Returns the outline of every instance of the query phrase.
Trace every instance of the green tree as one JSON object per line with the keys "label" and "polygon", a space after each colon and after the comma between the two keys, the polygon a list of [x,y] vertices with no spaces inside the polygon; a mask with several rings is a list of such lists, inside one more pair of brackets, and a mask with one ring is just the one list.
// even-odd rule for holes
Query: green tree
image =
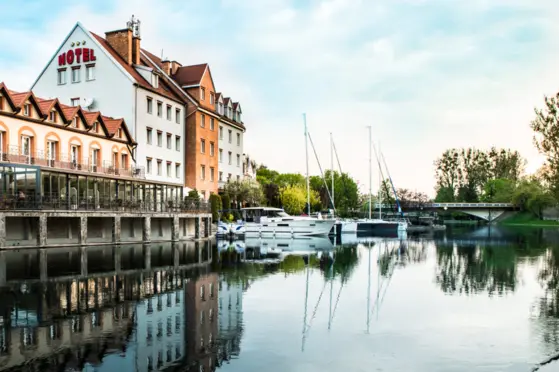
{"label": "green tree", "polygon": [[481,199],[483,202],[498,203],[511,203],[516,187],[516,182],[511,179],[506,179],[500,178],[498,179],[493,179],[487,181],[484,187],[483,194]]}
{"label": "green tree", "polygon": [[264,165],[260,165],[256,171],[256,178],[259,183],[263,185],[276,182],[276,179],[279,174],[277,171],[271,170],[265,166]]}
{"label": "green tree", "polygon": [[231,201],[230,196],[226,193],[224,193],[221,198],[222,200],[222,207],[224,210],[228,210],[231,209]]}
{"label": "green tree", "polygon": [[543,216],[543,210],[548,207],[552,206],[555,202],[555,200],[549,191],[544,188],[537,180],[531,179],[533,180],[524,180],[520,182],[513,194],[512,203],[522,211],[529,212],[541,219]]}
{"label": "green tree", "polygon": [[213,221],[216,222],[219,220],[219,212],[222,208],[222,201],[221,197],[217,194],[211,193],[209,199],[211,207]]}
{"label": "green tree", "polygon": [[188,198],[196,199],[200,199],[200,195],[197,190],[198,189],[193,189],[189,191],[187,195]]}
{"label": "green tree", "polygon": [[435,198],[435,202],[440,203],[454,202],[455,200],[454,190],[451,188],[442,186],[437,188],[436,196]]}
{"label": "green tree", "polygon": [[452,195],[452,200],[453,202],[462,178],[462,172],[460,158],[460,152],[456,149],[449,149],[442,153],[441,157],[435,160],[436,176],[437,189],[444,189],[446,196]]}
{"label": "green tree", "polygon": [[[307,211],[305,209],[307,197],[306,189],[300,186],[288,186],[281,190],[281,196],[282,204],[284,209],[288,214],[297,215]],[[319,197],[315,190],[311,190],[310,196],[311,206],[311,210],[317,211],[316,206],[320,207]]]}
{"label": "green tree", "polygon": [[302,175],[297,173],[287,173],[283,174],[280,174],[276,177],[275,182],[281,188],[289,186],[305,186],[306,184],[306,180],[305,176]]}
{"label": "green tree", "polygon": [[248,179],[241,181],[229,181],[225,184],[224,189],[225,193],[229,195],[231,199],[235,204],[237,208],[241,207],[242,205],[257,206],[261,204],[265,200],[261,184],[254,180]]}
{"label": "green tree", "polygon": [[535,109],[536,118],[531,123],[531,128],[534,132],[533,141],[539,152],[545,156],[546,160],[546,170],[543,174],[555,199],[559,200],[559,92],[555,96],[549,97],[545,96],[545,109]]}

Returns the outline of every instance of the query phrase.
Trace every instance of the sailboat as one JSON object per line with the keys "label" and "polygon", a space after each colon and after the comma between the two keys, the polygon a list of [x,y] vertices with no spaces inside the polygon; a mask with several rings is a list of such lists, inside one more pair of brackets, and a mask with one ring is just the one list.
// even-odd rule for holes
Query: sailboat
{"label": "sailboat", "polygon": [[[369,205],[368,218],[360,219],[354,221],[350,223],[344,223],[342,226],[342,233],[356,233],[360,235],[380,235],[397,236],[399,232],[407,230],[407,226],[403,223],[398,221],[386,221],[382,219],[381,210],[379,210],[379,218],[377,219],[373,218],[372,213],[372,150],[371,127],[369,126],[369,187]],[[379,167],[379,171],[381,171],[380,163],[375,150],[375,153]]]}

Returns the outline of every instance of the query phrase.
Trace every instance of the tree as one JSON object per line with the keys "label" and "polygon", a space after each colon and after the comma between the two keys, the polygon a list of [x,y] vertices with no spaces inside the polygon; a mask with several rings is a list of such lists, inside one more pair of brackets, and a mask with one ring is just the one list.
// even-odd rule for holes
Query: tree
{"label": "tree", "polygon": [[539,152],[545,156],[546,160],[546,171],[543,175],[550,186],[550,189],[555,199],[559,199],[559,106],[559,92],[554,96],[550,97],[544,96],[545,106],[544,110],[535,108],[536,117],[531,123],[531,129],[535,132],[533,139],[535,145]]}
{"label": "tree", "polygon": [[248,179],[241,181],[229,181],[225,184],[224,189],[225,193],[229,195],[231,199],[234,203],[236,208],[240,208],[242,205],[247,204],[251,206],[257,206],[261,204],[264,199],[264,195],[263,193],[261,184],[254,180]]}
{"label": "tree", "polygon": [[437,188],[437,194],[436,192],[435,202],[440,203],[451,202],[455,201],[454,189],[451,188],[451,187],[441,186]]}
{"label": "tree", "polygon": [[516,187],[516,183],[514,180],[508,179],[499,178],[499,179],[488,180],[485,185],[481,199],[483,202],[494,203],[511,203],[513,196]]}
{"label": "tree", "polygon": [[222,207],[224,210],[228,210],[231,209],[231,201],[230,196],[226,193],[224,194],[223,194],[221,198],[222,200]]}
{"label": "tree", "polygon": [[196,199],[200,199],[200,195],[197,190],[198,189],[193,189],[189,191],[187,195],[188,198]]}
{"label": "tree", "polygon": [[441,158],[435,160],[437,189],[445,188],[446,192],[444,193],[448,196],[452,195],[452,200],[448,201],[454,201],[456,193],[461,181],[462,176],[462,172],[460,164],[460,155],[457,149],[449,149],[442,153]]}
{"label": "tree", "polygon": [[221,197],[217,194],[211,193],[210,196],[209,200],[211,205],[212,217],[213,221],[217,222],[219,219],[219,212],[222,208],[222,201]]}
{"label": "tree", "polygon": [[522,211],[525,211],[531,213],[541,219],[543,216],[543,210],[548,207],[554,204],[555,200],[549,191],[547,191],[536,179],[528,179],[520,182],[513,194],[512,203]]}
{"label": "tree", "polygon": [[281,207],[281,199],[280,190],[277,184],[273,183],[270,183],[263,185],[263,190],[267,205],[273,207]]}
{"label": "tree", "polygon": [[288,186],[281,191],[281,199],[284,210],[289,214],[296,215],[302,213],[306,203],[306,196],[304,192],[301,187],[295,186]]}

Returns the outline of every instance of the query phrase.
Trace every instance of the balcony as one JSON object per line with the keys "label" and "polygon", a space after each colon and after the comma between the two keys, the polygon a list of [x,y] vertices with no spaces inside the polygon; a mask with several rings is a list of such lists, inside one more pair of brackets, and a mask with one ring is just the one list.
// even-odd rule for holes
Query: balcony
{"label": "balcony", "polygon": [[26,155],[21,147],[17,146],[10,146],[7,152],[0,153],[0,162],[5,162],[15,164],[22,164],[39,166],[43,168],[51,168],[61,170],[68,170],[108,176],[115,176],[136,179],[145,179],[145,167],[139,167],[117,168],[109,161],[104,161],[102,165],[83,157],[82,162],[77,161],[67,154],[60,154],[59,158],[55,159],[44,151],[36,151]]}

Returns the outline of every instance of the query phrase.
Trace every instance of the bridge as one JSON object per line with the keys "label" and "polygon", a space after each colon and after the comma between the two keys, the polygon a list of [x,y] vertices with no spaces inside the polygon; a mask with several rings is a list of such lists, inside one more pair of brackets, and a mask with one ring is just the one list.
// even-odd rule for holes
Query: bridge
{"label": "bridge", "polygon": [[[516,209],[514,205],[510,203],[402,203],[402,209],[405,213],[411,211],[416,211],[420,210],[429,211],[439,210],[460,212],[474,216],[489,222],[493,221],[502,215],[504,212]],[[396,211],[398,206],[389,204],[382,204],[382,209]],[[381,206],[379,203],[375,204],[375,209],[379,209]]]}

